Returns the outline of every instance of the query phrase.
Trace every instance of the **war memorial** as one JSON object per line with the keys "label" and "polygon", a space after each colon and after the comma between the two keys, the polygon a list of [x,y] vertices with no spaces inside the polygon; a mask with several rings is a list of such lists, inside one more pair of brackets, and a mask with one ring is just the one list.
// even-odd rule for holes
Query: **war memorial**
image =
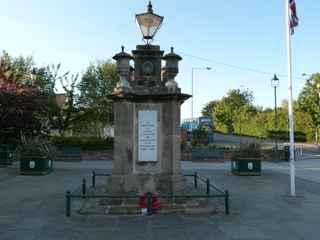
{"label": "war memorial", "polygon": [[[276,239],[319,239],[319,230],[316,226],[319,221],[320,209],[319,144],[302,144],[296,153],[296,197],[290,195],[289,181],[290,165],[287,157],[283,159],[275,159],[274,155],[263,156],[267,151],[251,147],[261,145],[274,146],[273,139],[260,139],[250,136],[239,136],[217,132],[206,117],[199,118],[199,123],[211,128],[215,144],[222,144],[222,148],[210,147],[204,143],[194,145],[190,142],[188,152],[182,147],[181,108],[192,97],[176,78],[181,71],[179,63],[187,56],[176,48],[164,49],[155,43],[154,38],[164,21],[164,17],[157,15],[150,0],[146,12],[134,15],[144,40],[132,50],[121,47],[119,52],[111,55],[115,61],[107,64],[113,65],[118,84],[106,96],[112,103],[114,131],[111,148],[107,150],[107,155],[100,149],[82,151],[81,147],[65,144],[68,150],[52,158],[48,156],[37,159],[35,155],[36,151],[27,154],[25,158],[16,159],[16,153],[6,145],[6,150],[0,149],[0,157],[6,158],[5,166],[0,166],[0,240],[85,239],[181,239],[185,240],[202,239],[259,240]],[[9,79],[13,80],[14,72],[8,67]],[[246,141],[252,149],[240,148]],[[277,147],[287,143],[275,141]],[[224,146],[237,146],[232,150]],[[220,83],[216,81],[212,86]],[[34,149],[39,146],[30,146]]]}
{"label": "war memorial", "polygon": [[[132,55],[123,51],[113,57],[117,62],[118,73],[121,79],[112,96],[114,102],[115,130],[114,168],[108,184],[111,191],[116,192],[130,192],[134,191],[142,193],[162,191],[167,193],[180,192],[184,189],[184,178],[181,174],[180,159],[180,105],[191,96],[182,93],[175,79],[179,71],[178,62],[183,59],[171,48],[171,52],[165,55],[159,46],[149,44],[161,25],[163,18],[154,14],[151,3],[149,4],[147,13],[137,15],[136,17],[147,44],[137,46],[136,50],[132,51]],[[130,64],[131,59],[134,63],[134,68]]]}
{"label": "war memorial", "polygon": [[[146,13],[135,15],[142,33],[145,44],[136,46],[132,53],[127,53],[122,45],[121,51],[113,57],[116,62],[117,69],[120,79],[110,98],[113,102],[114,116],[114,137],[113,168],[105,187],[101,189],[96,189],[92,201],[90,196],[86,196],[86,202],[79,213],[128,214],[138,214],[145,213],[149,215],[156,213],[199,212],[209,213],[217,210],[215,206],[209,204],[211,198],[218,197],[225,199],[225,212],[229,214],[229,192],[219,189],[217,194],[210,194],[210,189],[215,187],[206,179],[201,178],[197,173],[183,175],[181,168],[181,147],[180,112],[181,106],[191,95],[182,93],[175,79],[179,71],[179,62],[183,58],[176,54],[172,46],[170,52],[165,54],[158,45],[151,45],[153,38],[161,26],[164,17],[154,14],[151,2],[149,2]],[[207,187],[202,191],[197,191],[198,183]],[[101,200],[97,200],[96,194],[101,195]],[[68,194],[68,201],[73,197]],[[67,216],[72,215],[68,209]],[[187,177],[192,179],[188,184]],[[71,208],[68,204],[67,209]]]}

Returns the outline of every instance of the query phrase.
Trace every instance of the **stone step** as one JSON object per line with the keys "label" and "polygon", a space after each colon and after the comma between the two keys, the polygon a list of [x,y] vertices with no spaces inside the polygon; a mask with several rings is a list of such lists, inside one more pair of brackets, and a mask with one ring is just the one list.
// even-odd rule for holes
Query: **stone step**
{"label": "stone step", "polygon": [[[91,199],[87,199],[84,203],[79,211],[80,214],[84,214],[88,215],[92,214],[105,215],[142,215],[142,209],[138,206],[138,201],[134,202],[122,202],[122,204],[118,204],[114,205],[104,199],[103,204],[101,204],[101,200]],[[191,200],[183,203],[178,204],[180,203],[161,202],[161,209],[153,211],[156,214],[213,214],[218,212],[217,206],[206,200]]]}

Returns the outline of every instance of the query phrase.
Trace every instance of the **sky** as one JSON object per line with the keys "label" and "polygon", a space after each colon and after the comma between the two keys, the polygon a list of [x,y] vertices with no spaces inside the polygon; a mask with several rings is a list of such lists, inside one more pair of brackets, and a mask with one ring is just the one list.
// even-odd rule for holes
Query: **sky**
{"label": "sky", "polygon": [[[255,98],[254,104],[265,107],[274,107],[274,94],[270,81],[274,73],[279,74],[280,84],[278,91],[279,103],[288,96],[286,45],[285,0],[232,0],[228,1],[214,0],[191,1],[173,0],[152,0],[155,13],[165,17],[164,22],[153,43],[161,46],[162,50],[168,52],[171,46],[183,57],[180,67],[180,72],[176,79],[183,93],[191,93],[191,76],[192,68],[211,67],[211,71],[197,70],[194,75],[194,115],[199,117],[202,107],[209,101],[221,98],[232,88],[251,89]],[[64,69],[76,73],[83,73],[88,65],[99,60],[111,59],[124,45],[129,53],[137,44],[143,44],[141,34],[135,22],[134,14],[146,11],[147,0],[49,0],[0,0],[0,27],[1,31],[0,42],[0,49],[8,51],[13,56],[33,56],[38,65],[42,65],[62,63]],[[306,79],[301,74],[320,72],[320,34],[319,30],[320,20],[320,1],[308,0],[296,0],[300,24],[292,38],[294,82],[293,83],[294,97],[296,99]],[[182,120],[191,116],[190,99],[182,105]],[[261,72],[249,71],[244,69],[253,69]]]}

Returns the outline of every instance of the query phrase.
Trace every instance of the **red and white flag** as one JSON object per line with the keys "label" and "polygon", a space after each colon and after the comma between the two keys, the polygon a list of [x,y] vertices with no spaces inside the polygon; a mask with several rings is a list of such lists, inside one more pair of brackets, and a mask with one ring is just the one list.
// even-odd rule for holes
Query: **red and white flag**
{"label": "red and white flag", "polygon": [[297,12],[295,0],[289,0],[290,19],[290,24],[289,22],[290,26],[291,34],[294,34],[294,28],[298,26],[299,22],[299,19],[297,15]]}

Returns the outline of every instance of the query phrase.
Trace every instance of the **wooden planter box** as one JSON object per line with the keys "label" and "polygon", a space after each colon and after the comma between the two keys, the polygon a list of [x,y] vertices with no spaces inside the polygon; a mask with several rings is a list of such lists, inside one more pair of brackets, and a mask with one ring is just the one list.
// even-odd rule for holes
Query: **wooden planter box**
{"label": "wooden planter box", "polygon": [[49,158],[41,156],[23,156],[20,160],[20,174],[25,175],[46,175],[52,172],[53,168],[52,160],[49,159]]}
{"label": "wooden planter box", "polygon": [[243,176],[260,176],[261,174],[261,156],[247,156],[249,157],[243,156],[233,156],[231,162],[231,170],[233,174]]}

